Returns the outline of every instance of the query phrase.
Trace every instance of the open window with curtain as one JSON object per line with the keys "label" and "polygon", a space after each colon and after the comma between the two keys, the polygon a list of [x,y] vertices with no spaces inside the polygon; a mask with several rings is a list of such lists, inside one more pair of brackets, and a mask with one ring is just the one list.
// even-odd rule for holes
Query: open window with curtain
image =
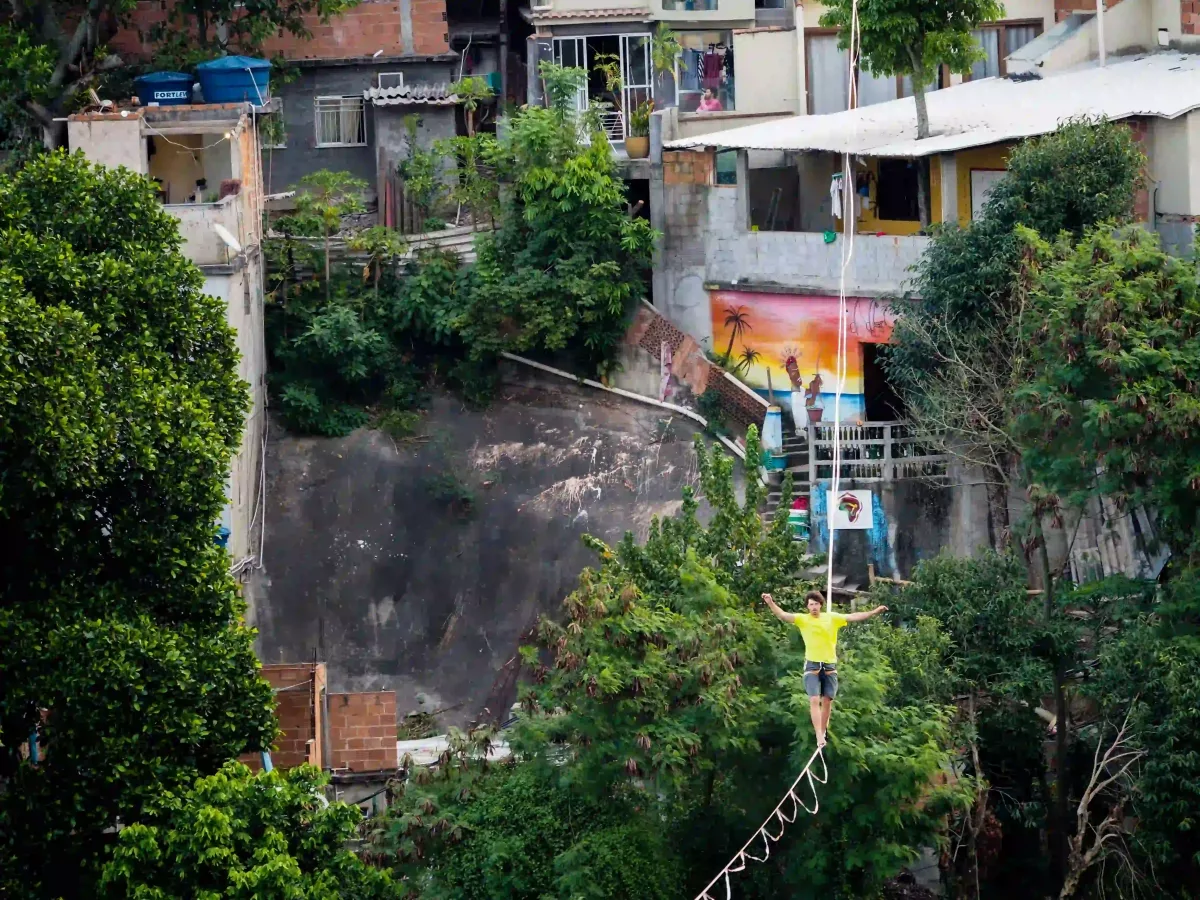
{"label": "open window with curtain", "polygon": [[984,54],[984,58],[975,63],[967,80],[976,80],[991,77],[1001,77],[1007,75],[1006,58],[1042,34],[1042,24],[1040,20],[1018,20],[1016,21],[992,23],[972,32]]}

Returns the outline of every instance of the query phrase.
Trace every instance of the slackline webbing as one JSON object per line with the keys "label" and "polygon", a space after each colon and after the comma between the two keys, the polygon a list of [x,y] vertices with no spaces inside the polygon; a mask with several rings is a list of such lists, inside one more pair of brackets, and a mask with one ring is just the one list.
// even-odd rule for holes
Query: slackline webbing
{"label": "slackline webbing", "polygon": [[[764,862],[769,859],[771,844],[781,839],[787,825],[795,822],[801,809],[814,816],[818,810],[820,802],[815,785],[828,783],[828,772],[821,748],[817,748],[785,795],[760,827],[707,886],[696,896],[695,900],[719,900],[709,892],[723,880],[725,888],[725,900],[732,900],[732,888],[730,876],[744,870],[749,861]],[[797,788],[806,778],[812,795],[813,804],[811,808],[795,794]],[[762,856],[755,855],[750,848],[762,839]],[[818,758],[821,762],[822,776],[816,776],[813,771],[813,764]],[[789,800],[793,803],[790,815],[784,812],[786,804]],[[771,834],[774,827],[778,827],[777,833]]]}

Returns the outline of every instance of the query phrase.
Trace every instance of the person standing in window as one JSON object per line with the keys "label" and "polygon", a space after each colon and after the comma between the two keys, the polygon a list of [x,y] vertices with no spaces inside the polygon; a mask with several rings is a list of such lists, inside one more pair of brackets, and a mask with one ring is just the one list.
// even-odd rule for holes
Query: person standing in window
{"label": "person standing in window", "polygon": [[703,112],[709,112],[722,111],[723,108],[720,102],[716,97],[711,89],[705,89],[701,100],[698,106],[698,111]]}

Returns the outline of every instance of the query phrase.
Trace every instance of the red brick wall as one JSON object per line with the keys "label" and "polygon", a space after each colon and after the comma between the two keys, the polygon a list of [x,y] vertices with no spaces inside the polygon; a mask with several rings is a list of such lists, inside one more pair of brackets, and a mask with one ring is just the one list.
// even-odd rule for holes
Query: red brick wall
{"label": "red brick wall", "polygon": [[[1082,12],[1095,13],[1095,2],[1090,3],[1086,0],[1055,0],[1054,8],[1055,12],[1055,22],[1060,22],[1073,12]],[[1111,8],[1121,1],[1119,0],[1107,0],[1105,8]],[[1185,6],[1189,0],[1184,0]]]}
{"label": "red brick wall", "polygon": [[720,395],[722,412],[735,427],[735,437],[744,437],[745,429],[752,424],[761,429],[766,409],[726,378],[722,369],[711,363],[695,340],[684,333],[659,313],[643,305],[639,309],[624,339],[627,344],[638,346],[652,355],[656,359],[660,359],[664,342],[670,347],[672,355],[672,371],[676,379],[686,385],[696,397],[711,388]]}
{"label": "red brick wall", "polygon": [[[336,59],[352,57],[370,57],[381,49],[386,56],[398,56],[407,54],[430,55],[448,52],[445,0],[411,0],[412,46],[404,46],[399,0],[363,0],[357,6],[323,24],[317,15],[306,17],[306,26],[313,36],[309,40],[298,38],[286,32],[267,41],[263,50],[267,56],[281,54],[290,59]],[[132,16],[132,26],[122,29],[108,44],[117,52],[136,57],[149,57],[154,49],[148,38],[153,26],[165,21],[170,13],[161,0],[138,0]]]}
{"label": "red brick wall", "polygon": [[[1143,183],[1136,193],[1134,203],[1134,220],[1138,222],[1150,222],[1151,218],[1149,185],[1147,179],[1147,173],[1143,172]],[[1136,141],[1140,144],[1143,151],[1148,157],[1150,149],[1147,143],[1149,136],[1149,120],[1144,118],[1134,118],[1127,121]]]}
{"label": "red brick wall", "polygon": [[[262,675],[275,690],[277,718],[282,734],[276,741],[271,754],[273,766],[285,769],[297,766],[307,762],[319,768],[323,766],[322,749],[323,714],[321,696],[327,682],[324,663],[311,664],[271,664],[263,666]],[[260,755],[248,754],[241,760],[256,770],[260,767]]]}
{"label": "red brick wall", "polygon": [[1195,35],[1200,34],[1200,0],[1181,0],[1181,30],[1184,35]]}
{"label": "red brick wall", "polygon": [[668,185],[685,184],[710,185],[714,184],[715,153],[705,150],[697,151],[667,151],[663,153],[664,183]]}
{"label": "red brick wall", "polygon": [[398,769],[396,699],[394,691],[380,691],[345,694],[329,693],[328,704],[331,756],[330,765],[334,768],[346,768],[358,772]]}

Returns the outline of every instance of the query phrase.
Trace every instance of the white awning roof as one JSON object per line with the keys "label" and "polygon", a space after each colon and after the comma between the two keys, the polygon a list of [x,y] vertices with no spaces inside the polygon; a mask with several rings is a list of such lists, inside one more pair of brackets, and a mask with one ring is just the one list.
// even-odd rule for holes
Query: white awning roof
{"label": "white awning roof", "polygon": [[1140,115],[1172,119],[1200,107],[1200,56],[1172,52],[1114,61],[1104,68],[1095,65],[1045,74],[1041,79],[1018,81],[993,77],[926,93],[932,136],[917,142],[915,103],[911,97],[833,114],[794,117],[667,142],[667,150],[706,147],[767,150],[814,150],[882,157],[921,157],[1053,132],[1066,119],[1089,116],[1119,120]]}

